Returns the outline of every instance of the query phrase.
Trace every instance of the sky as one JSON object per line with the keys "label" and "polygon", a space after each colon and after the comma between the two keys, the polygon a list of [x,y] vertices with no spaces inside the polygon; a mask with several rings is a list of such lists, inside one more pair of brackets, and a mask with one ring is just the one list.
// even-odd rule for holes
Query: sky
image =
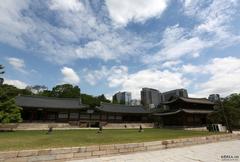
{"label": "sky", "polygon": [[4,82],[23,89],[28,85],[46,85],[49,89],[58,84],[69,83],[80,87],[82,93],[97,95],[104,94],[109,98],[118,91],[128,91],[132,93],[132,98],[139,99],[141,87],[155,88],[162,92],[178,88],[183,88],[187,89],[190,97],[206,97],[210,94],[217,93],[224,97],[232,93],[239,93],[240,87],[240,0],[135,0],[26,0],[22,1],[16,0],[8,0],[0,4],[0,64],[5,66]]}

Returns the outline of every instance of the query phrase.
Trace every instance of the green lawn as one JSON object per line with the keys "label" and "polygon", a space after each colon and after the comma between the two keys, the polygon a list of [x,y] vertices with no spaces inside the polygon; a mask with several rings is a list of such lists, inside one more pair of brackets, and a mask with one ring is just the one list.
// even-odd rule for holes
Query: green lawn
{"label": "green lawn", "polygon": [[0,132],[0,151],[14,150],[33,149],[42,148],[65,147],[81,146],[103,144],[123,143],[136,142],[151,141],[158,140],[180,138],[186,137],[201,136],[210,135],[215,133],[196,131],[173,130],[167,129],[144,129],[145,132],[139,133],[137,129],[123,129],[119,130],[103,130],[103,134],[96,134],[97,130],[56,130],[51,133],[53,134],[47,135],[45,131],[27,131],[5,132]]}

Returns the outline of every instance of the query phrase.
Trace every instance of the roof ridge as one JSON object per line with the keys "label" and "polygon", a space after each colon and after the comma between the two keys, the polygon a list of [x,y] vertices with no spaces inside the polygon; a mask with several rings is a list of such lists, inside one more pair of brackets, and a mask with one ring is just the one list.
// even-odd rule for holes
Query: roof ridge
{"label": "roof ridge", "polygon": [[178,97],[180,98],[189,99],[193,99],[197,100],[202,99],[207,100],[209,99],[202,97],[204,98],[200,98],[188,97]]}

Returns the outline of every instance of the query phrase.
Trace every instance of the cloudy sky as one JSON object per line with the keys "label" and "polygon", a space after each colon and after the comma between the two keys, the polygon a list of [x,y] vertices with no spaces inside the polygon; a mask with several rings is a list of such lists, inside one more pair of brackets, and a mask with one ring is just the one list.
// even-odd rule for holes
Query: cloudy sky
{"label": "cloudy sky", "polygon": [[139,98],[140,88],[145,87],[156,88],[162,92],[177,88],[186,88],[192,97],[206,97],[211,93],[218,93],[223,96],[240,91],[240,0],[132,0],[45,0],[8,0],[0,4],[0,63],[5,66],[5,83],[12,84],[23,89],[27,85],[45,85],[50,88],[57,84],[68,83],[80,86],[82,92],[97,95],[104,93],[109,97],[115,92],[124,90],[132,92],[133,98]]}

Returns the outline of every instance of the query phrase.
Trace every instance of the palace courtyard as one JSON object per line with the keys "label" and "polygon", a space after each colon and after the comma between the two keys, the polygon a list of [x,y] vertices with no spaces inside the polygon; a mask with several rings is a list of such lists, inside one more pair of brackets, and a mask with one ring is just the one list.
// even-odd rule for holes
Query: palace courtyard
{"label": "palace courtyard", "polygon": [[106,129],[101,133],[97,133],[98,129],[92,129],[70,130],[53,130],[53,132],[47,135],[47,131],[26,131],[4,132],[0,132],[0,151],[21,150],[37,149],[48,148],[67,147],[82,146],[95,145],[108,144],[127,143],[142,142],[162,140],[171,139],[192,137],[201,136],[211,135],[216,133],[209,132],[205,131],[189,131],[183,130],[161,129],[155,129],[147,128],[149,129],[144,129],[144,131],[140,133],[137,129]]}

